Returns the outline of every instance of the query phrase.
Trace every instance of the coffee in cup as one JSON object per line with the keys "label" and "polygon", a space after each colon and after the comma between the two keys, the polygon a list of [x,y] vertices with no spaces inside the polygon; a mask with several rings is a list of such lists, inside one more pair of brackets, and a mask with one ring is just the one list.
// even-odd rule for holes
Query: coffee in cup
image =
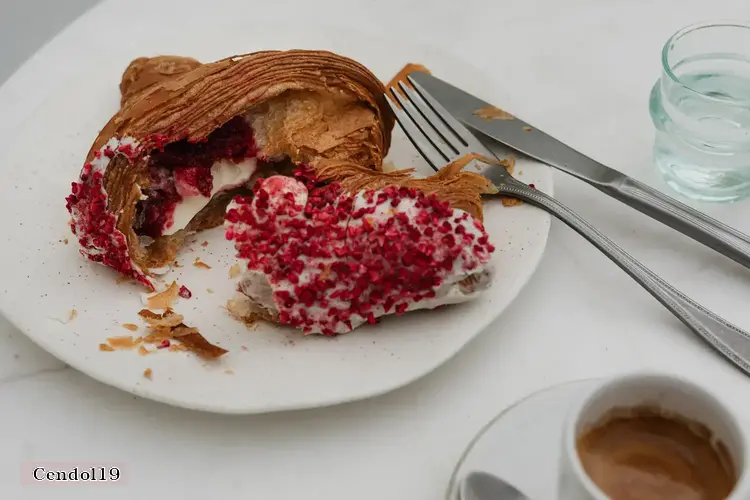
{"label": "coffee in cup", "polygon": [[736,470],[725,444],[715,438],[711,430],[701,423],[689,420],[657,407],[615,408],[579,436],[576,445],[578,456],[585,472],[606,495],[613,500],[723,500],[729,497],[736,483]]}
{"label": "coffee in cup", "polygon": [[574,404],[564,425],[559,487],[559,500],[744,500],[750,497],[750,476],[745,471],[748,466],[748,444],[746,435],[729,408],[709,392],[695,384],[670,375],[650,374],[634,374],[614,378],[603,382]]}

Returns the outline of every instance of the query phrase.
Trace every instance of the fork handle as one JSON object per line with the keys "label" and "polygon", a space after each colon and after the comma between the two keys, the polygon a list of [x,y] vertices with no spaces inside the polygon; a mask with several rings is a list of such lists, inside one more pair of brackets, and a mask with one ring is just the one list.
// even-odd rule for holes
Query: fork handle
{"label": "fork handle", "polygon": [[726,256],[746,267],[750,268],[750,237],[741,232],[710,217],[632,178],[625,177],[613,183],[594,186],[602,191],[649,216],[663,223]]}
{"label": "fork handle", "polygon": [[500,194],[518,198],[547,211],[579,233],[634,279],[693,332],[708,343],[712,347],[727,358],[746,374],[750,376],[750,334],[738,328],[694,301],[665,281],[627,253],[597,229],[566,206],[557,200],[512,178],[506,182],[496,186]]}

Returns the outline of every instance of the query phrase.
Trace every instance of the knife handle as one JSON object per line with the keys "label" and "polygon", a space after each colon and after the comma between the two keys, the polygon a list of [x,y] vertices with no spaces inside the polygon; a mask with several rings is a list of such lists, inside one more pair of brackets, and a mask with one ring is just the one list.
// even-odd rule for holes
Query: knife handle
{"label": "knife handle", "polygon": [[557,200],[510,177],[506,182],[496,184],[499,193],[521,199],[550,213],[583,236],[636,281],[692,331],[746,374],[750,376],[750,334],[744,331],[697,303],[665,281],[627,253],[597,229],[569,208]]}
{"label": "knife handle", "polygon": [[739,231],[708,216],[678,201],[655,189],[629,177],[624,177],[618,182],[610,184],[596,185],[598,189],[649,216],[663,223],[747,267],[750,268],[750,237]]}

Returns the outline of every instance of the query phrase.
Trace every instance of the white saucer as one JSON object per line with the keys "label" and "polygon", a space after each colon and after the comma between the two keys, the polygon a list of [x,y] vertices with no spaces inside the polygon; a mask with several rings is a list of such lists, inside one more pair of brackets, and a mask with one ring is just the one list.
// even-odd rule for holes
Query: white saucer
{"label": "white saucer", "polygon": [[508,481],[533,500],[543,500],[555,498],[557,494],[558,467],[563,423],[571,405],[584,396],[598,383],[599,378],[565,383],[547,388],[528,396],[505,409],[482,428],[465,450],[454,471],[447,490],[447,500],[458,500],[457,483],[471,471],[486,471]]}

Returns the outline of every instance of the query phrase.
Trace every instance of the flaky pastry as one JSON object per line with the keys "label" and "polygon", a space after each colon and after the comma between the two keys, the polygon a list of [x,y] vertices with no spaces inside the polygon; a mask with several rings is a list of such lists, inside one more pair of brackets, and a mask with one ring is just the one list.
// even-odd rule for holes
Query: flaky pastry
{"label": "flaky pastry", "polygon": [[152,288],[154,276],[173,260],[186,235],[221,224],[229,200],[259,177],[282,171],[292,165],[316,165],[324,160],[341,161],[378,172],[389,147],[393,118],[384,100],[382,84],[367,68],[352,60],[326,51],[263,51],[229,58],[204,65],[193,59],[173,56],[135,59],[126,70],[121,82],[121,108],[110,120],[93,143],[78,181],[74,183],[66,205],[72,216],[72,229],[80,242],[82,254]]}
{"label": "flaky pastry", "polygon": [[491,255],[494,249],[483,226],[480,195],[495,191],[485,178],[474,173],[461,171],[462,165],[449,165],[433,176],[425,179],[414,179],[409,171],[377,172],[358,166],[325,161],[315,169],[297,169],[295,177],[274,176],[257,181],[251,197],[238,197],[229,206],[226,219],[227,238],[234,240],[239,258],[245,261],[248,269],[239,280],[237,292],[227,305],[229,312],[246,324],[261,319],[301,328],[306,333],[334,335],[348,332],[364,323],[375,324],[380,316],[459,303],[475,298],[490,285],[492,276]]}

